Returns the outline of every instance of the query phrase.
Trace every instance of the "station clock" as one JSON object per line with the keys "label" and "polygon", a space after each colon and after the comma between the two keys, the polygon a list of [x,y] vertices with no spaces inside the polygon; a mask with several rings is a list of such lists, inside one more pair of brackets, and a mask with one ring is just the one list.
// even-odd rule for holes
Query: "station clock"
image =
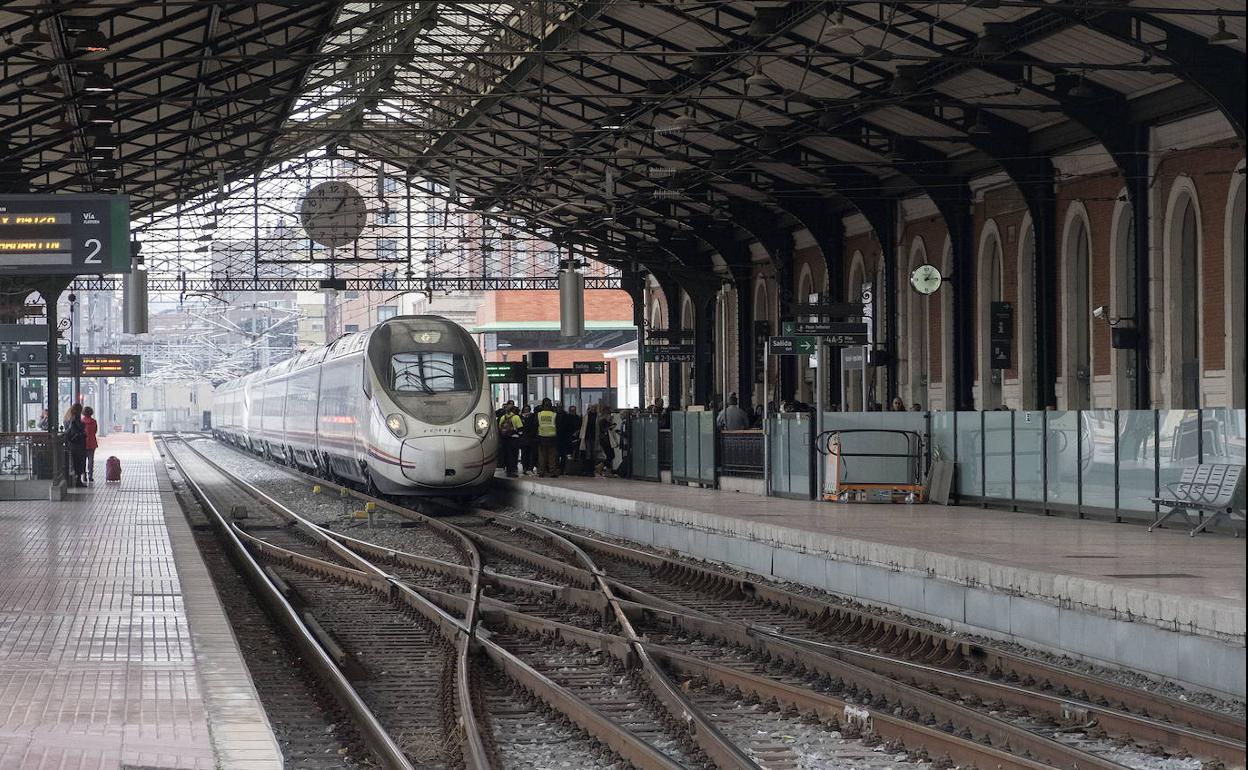
{"label": "station clock", "polygon": [[931,295],[940,288],[943,278],[939,269],[930,264],[921,264],[915,268],[911,275],[910,280],[912,287],[922,295]]}
{"label": "station clock", "polygon": [[317,185],[310,189],[303,199],[301,206],[301,223],[309,238],[320,245],[331,248],[346,246],[357,241],[367,224],[368,214],[366,201],[355,188],[346,182],[330,180]]}

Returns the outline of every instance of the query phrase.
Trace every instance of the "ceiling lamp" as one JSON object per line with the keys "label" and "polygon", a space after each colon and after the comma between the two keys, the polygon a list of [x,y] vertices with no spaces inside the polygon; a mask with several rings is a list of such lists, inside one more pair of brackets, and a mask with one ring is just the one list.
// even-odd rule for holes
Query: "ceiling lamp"
{"label": "ceiling lamp", "polygon": [[779,27],[779,21],[783,8],[762,7],[757,9],[756,15],[748,27],[747,34],[754,37],[767,37],[775,34]]}
{"label": "ceiling lamp", "polygon": [[827,39],[832,40],[843,38],[852,35],[856,30],[846,23],[843,9],[838,9],[833,17],[832,23],[823,29],[823,37]]}
{"label": "ceiling lamp", "polygon": [[1091,99],[1097,96],[1096,91],[1088,85],[1085,74],[1081,73],[1077,84],[1073,87],[1069,93],[1071,97],[1079,99]]}
{"label": "ceiling lamp", "polygon": [[916,92],[920,89],[919,80],[922,67],[917,65],[900,65],[891,82],[889,90],[892,95],[908,95]]}
{"label": "ceiling lamp", "polygon": [[766,153],[773,153],[777,151],[781,148],[782,141],[780,136],[774,133],[766,132],[761,135],[758,140],[756,146],[759,151]]}
{"label": "ceiling lamp", "polygon": [[1217,20],[1217,31],[1208,38],[1208,44],[1216,46],[1225,46],[1235,44],[1239,39],[1238,35],[1227,30],[1224,17],[1219,16]]}
{"label": "ceiling lamp", "polygon": [[999,22],[989,22],[984,24],[984,33],[975,41],[974,52],[976,56],[993,56],[1002,54],[1006,52],[1006,31],[1010,25]]}
{"label": "ceiling lamp", "polygon": [[863,45],[860,56],[864,61],[888,61],[893,59],[893,54],[889,51],[878,46],[868,45]]}
{"label": "ceiling lamp", "polygon": [[43,45],[51,43],[51,38],[42,28],[41,23],[36,22],[35,26],[31,29],[24,33],[20,39],[20,43],[23,47],[30,48],[36,48]]}
{"label": "ceiling lamp", "polygon": [[673,128],[680,130],[688,129],[696,125],[697,121],[693,113],[692,109],[686,109],[681,114],[676,117],[672,123]]}
{"label": "ceiling lamp", "polygon": [[756,67],[754,72],[745,79],[746,88],[765,88],[774,84],[772,80],[763,70],[761,64]]}
{"label": "ceiling lamp", "polygon": [[117,139],[107,129],[97,128],[88,135],[88,141],[94,151],[105,150],[116,150],[119,146]]}
{"label": "ceiling lamp", "polygon": [[87,122],[94,125],[110,125],[114,122],[115,118],[113,111],[106,105],[101,104],[91,107],[88,113]]}
{"label": "ceiling lamp", "polygon": [[79,33],[74,40],[73,45],[74,49],[80,52],[96,54],[108,51],[109,47],[108,39],[104,35],[98,28],[88,28]]}
{"label": "ceiling lamp", "polygon": [[94,72],[86,76],[83,87],[84,93],[109,93],[113,91],[114,87],[110,78],[102,72]]}

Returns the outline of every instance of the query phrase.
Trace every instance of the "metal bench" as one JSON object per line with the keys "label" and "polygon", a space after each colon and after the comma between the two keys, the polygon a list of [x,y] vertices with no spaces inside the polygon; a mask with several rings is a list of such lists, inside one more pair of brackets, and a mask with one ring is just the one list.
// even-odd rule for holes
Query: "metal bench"
{"label": "metal bench", "polygon": [[1171,508],[1148,527],[1150,532],[1176,514],[1181,514],[1189,525],[1196,524],[1189,513],[1195,512],[1210,512],[1210,516],[1199,523],[1188,533],[1192,536],[1203,531],[1221,518],[1238,515],[1242,518],[1245,514],[1239,492],[1242,485],[1244,466],[1235,464],[1202,464],[1185,468],[1180,480],[1166,485],[1164,495],[1150,499],[1153,503]]}

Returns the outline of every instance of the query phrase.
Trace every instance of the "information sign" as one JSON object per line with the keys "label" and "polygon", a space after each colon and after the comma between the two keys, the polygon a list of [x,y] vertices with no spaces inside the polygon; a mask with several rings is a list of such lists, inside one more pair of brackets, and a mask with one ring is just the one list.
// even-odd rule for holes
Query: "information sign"
{"label": "information sign", "polygon": [[774,336],[769,338],[769,350],[772,355],[811,355],[817,351],[817,338],[812,336]]}
{"label": "information sign", "polygon": [[42,380],[33,380],[23,384],[21,389],[23,404],[40,404],[44,403],[44,385]]}
{"label": "information sign", "polygon": [[48,337],[48,328],[46,324],[0,324],[0,344],[30,342],[34,343],[45,342]]}
{"label": "information sign", "polygon": [[1003,370],[1011,368],[1012,364],[1012,340],[1006,339],[992,339],[990,345],[991,369]]}
{"label": "information sign", "polygon": [[50,194],[46,195],[0,195],[0,275],[63,275],[129,273],[131,265],[128,197],[119,195]]}
{"label": "information sign", "polygon": [[831,321],[799,321],[794,322],[794,329],[797,335],[861,335],[865,338],[867,331],[867,324],[859,322]]}
{"label": "information sign", "polygon": [[865,366],[866,360],[865,347],[846,347],[841,349],[841,366],[842,370],[862,370]]}
{"label": "information sign", "polygon": [[572,367],[575,374],[604,374],[606,371],[606,361],[574,361]]}
{"label": "information sign", "polygon": [[670,344],[666,345],[644,345],[644,361],[652,363],[678,363],[693,362],[695,357],[695,349],[694,345],[678,344]]}
{"label": "information sign", "polygon": [[[83,354],[79,360],[78,375],[82,377],[99,378],[132,377],[141,377],[141,355]],[[41,355],[37,362],[19,363],[19,377],[48,377],[48,365]],[[62,355],[58,369],[58,377],[73,377],[74,372],[68,356]]]}
{"label": "information sign", "polygon": [[1012,340],[1014,335],[1013,310],[1011,303],[1007,302],[991,302],[990,307],[990,316],[991,320],[990,339]]}
{"label": "information sign", "polygon": [[522,362],[485,362],[485,368],[488,382],[495,384],[524,384],[526,376],[526,364]]}

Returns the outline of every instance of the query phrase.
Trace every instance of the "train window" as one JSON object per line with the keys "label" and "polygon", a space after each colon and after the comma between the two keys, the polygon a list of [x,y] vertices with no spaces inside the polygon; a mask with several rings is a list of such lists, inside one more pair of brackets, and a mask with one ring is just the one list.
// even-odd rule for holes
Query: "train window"
{"label": "train window", "polygon": [[391,390],[400,394],[422,393],[443,393],[473,390],[472,379],[469,374],[467,363],[462,355],[446,352],[410,352],[394,354],[391,358]]}

